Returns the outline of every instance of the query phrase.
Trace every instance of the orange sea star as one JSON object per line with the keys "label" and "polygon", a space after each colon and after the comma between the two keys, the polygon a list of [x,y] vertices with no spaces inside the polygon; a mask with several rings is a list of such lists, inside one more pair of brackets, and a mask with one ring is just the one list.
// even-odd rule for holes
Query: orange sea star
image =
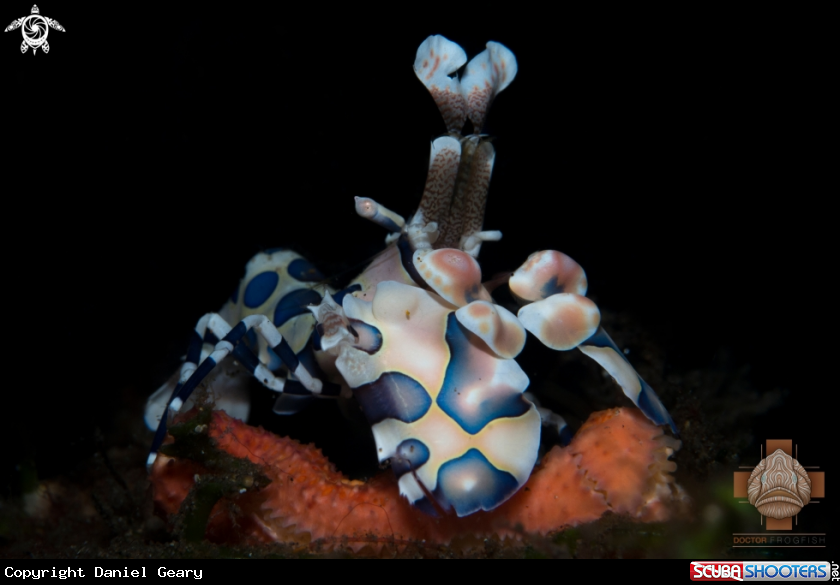
{"label": "orange sea star", "polygon": [[[206,535],[213,540],[301,543],[320,541],[328,546],[342,545],[357,549],[371,543],[419,541],[442,545],[460,537],[521,537],[524,533],[544,534],[597,519],[608,510],[646,522],[666,520],[671,514],[671,503],[686,497],[670,474],[677,466],[668,459],[681,443],[666,435],[635,408],[617,408],[593,414],[566,448],[553,447],[535,468],[527,484],[512,498],[491,512],[479,512],[463,518],[445,515],[437,519],[417,511],[400,495],[393,475],[385,472],[366,482],[347,480],[317,448],[250,426],[219,411],[213,412],[208,431],[220,450],[260,465],[272,482],[264,489],[227,501],[220,501],[213,510]],[[160,456],[150,474],[158,506],[167,513],[176,513],[194,484],[194,476],[202,469],[194,462]]]}

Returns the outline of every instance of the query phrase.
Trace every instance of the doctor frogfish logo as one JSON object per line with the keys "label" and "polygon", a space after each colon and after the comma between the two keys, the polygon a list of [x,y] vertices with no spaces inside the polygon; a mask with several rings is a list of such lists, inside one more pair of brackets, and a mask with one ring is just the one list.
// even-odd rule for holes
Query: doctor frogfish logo
{"label": "doctor frogfish logo", "polygon": [[[739,548],[763,546],[772,547],[804,547],[825,548],[826,536],[824,532],[815,532],[813,528],[825,522],[825,514],[820,511],[821,506],[813,506],[822,502],[825,497],[825,472],[815,465],[804,465],[799,457],[798,446],[790,439],[768,439],[762,446],[757,466],[743,465],[738,467],[749,471],[734,471],[734,488],[733,495],[740,503],[751,506],[758,512],[756,526],[763,525],[768,532],[764,534],[750,532],[733,534],[733,547]],[[794,527],[800,525],[799,514],[808,509],[807,521],[813,529],[803,532]]]}
{"label": "doctor frogfish logo", "polygon": [[792,457],[781,449],[777,449],[774,453],[761,461],[751,474],[748,483],[748,501],[757,508],[762,515],[780,520],[794,516],[811,500],[811,480],[803,467]]}
{"label": "doctor frogfish logo", "polygon": [[690,580],[695,581],[788,581],[792,582],[815,581],[830,581],[832,573],[829,562],[802,562],[796,561],[774,562],[748,561],[692,561],[690,568]]}
{"label": "doctor frogfish logo", "polygon": [[37,5],[33,5],[30,15],[14,20],[3,32],[7,32],[21,28],[23,37],[23,41],[20,47],[22,53],[25,53],[31,47],[34,55],[39,47],[45,53],[49,53],[50,47],[47,38],[50,27],[61,32],[65,32],[65,28],[55,20],[41,15]]}

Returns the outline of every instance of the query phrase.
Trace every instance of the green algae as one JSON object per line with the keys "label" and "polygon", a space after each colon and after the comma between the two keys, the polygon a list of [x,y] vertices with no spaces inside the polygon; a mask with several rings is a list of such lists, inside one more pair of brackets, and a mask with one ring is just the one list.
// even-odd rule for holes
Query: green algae
{"label": "green algae", "polygon": [[162,447],[159,451],[167,456],[191,461],[201,466],[205,470],[196,474],[194,486],[181,505],[176,526],[182,540],[193,543],[201,542],[204,538],[211,511],[222,498],[235,497],[250,491],[258,491],[272,482],[262,471],[261,467],[246,459],[235,457],[217,448],[216,443],[207,433],[213,411],[205,404],[195,408],[194,415],[172,426],[169,430],[175,441]]}

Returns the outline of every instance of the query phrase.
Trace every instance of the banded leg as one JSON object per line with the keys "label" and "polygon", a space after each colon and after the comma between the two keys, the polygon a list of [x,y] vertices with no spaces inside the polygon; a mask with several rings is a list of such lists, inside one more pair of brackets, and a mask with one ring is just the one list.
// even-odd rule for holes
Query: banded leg
{"label": "banded leg", "polygon": [[[283,391],[277,398],[273,408],[273,413],[285,416],[295,414],[303,410],[317,398],[338,398],[341,393],[341,386],[324,380],[320,394],[313,394],[299,381],[292,379],[287,379]],[[311,373],[321,373],[320,368],[314,356],[313,349],[321,349],[320,325],[313,330],[306,344],[297,356],[302,368]],[[296,303],[285,308],[283,312],[275,312],[275,320],[281,318],[275,324],[281,328],[287,321],[301,314],[310,312],[310,306],[317,306],[322,299],[319,294],[317,303],[309,306],[310,297],[296,298]],[[345,295],[361,290],[360,285],[354,284],[336,292],[334,297],[340,305]],[[259,360],[248,351],[248,356],[236,356],[251,371],[259,365]],[[235,353],[240,350],[241,346],[237,346]],[[241,351],[245,353],[244,346]]]}
{"label": "banded leg", "polygon": [[[337,384],[324,380],[321,393],[316,395],[306,390],[302,384],[295,380],[286,380],[284,392],[278,395],[272,409],[275,414],[285,416],[297,414],[318,399],[335,399],[341,395],[341,386]],[[309,344],[298,354],[298,358],[305,367],[314,374],[322,374],[314,354],[313,347],[318,347],[316,340],[311,340]],[[317,336],[314,331],[312,336]]]}
{"label": "banded leg", "polygon": [[[314,394],[320,394],[322,389],[321,381],[313,378],[299,360],[277,329],[265,315],[250,315],[232,328],[218,314],[212,313],[202,317],[196,327],[186,361],[181,370],[181,377],[163,414],[152,444],[151,451],[147,461],[147,467],[151,467],[157,456],[157,452],[166,437],[166,425],[170,413],[177,413],[195,389],[218,364],[231,353],[235,353],[240,360],[262,384],[278,392],[283,392],[283,380],[277,377],[244,347],[237,351],[235,347],[251,329],[256,330],[307,390]],[[213,351],[206,359],[200,361],[200,351],[207,328],[220,340]]]}
{"label": "banded leg", "polygon": [[[151,411],[154,403],[159,402],[170,384],[165,384],[152,396],[147,404],[146,419],[147,426],[157,429],[152,444],[147,462],[147,468],[154,463],[158,450],[165,439],[170,415],[178,412],[197,386],[215,366],[215,361],[209,367],[205,365],[214,352],[205,350],[204,345],[209,340],[215,337],[216,345],[233,331],[226,320],[216,313],[210,313],[203,316],[196,325],[191,337],[185,362],[180,369],[178,380],[161,410],[159,405],[155,408],[160,414],[156,424],[152,419],[156,418]],[[244,346],[237,345],[233,352],[251,374],[255,375],[261,364]],[[283,391],[283,380],[275,376],[265,368],[265,372],[259,370],[265,380],[271,382],[267,386],[279,392]],[[247,396],[237,405],[241,408],[244,403],[244,413],[246,419],[249,408]],[[200,367],[204,367],[206,371],[205,375],[196,376],[193,380],[193,375]],[[246,352],[251,357],[240,355]],[[189,388],[184,388],[189,382]]]}
{"label": "banded leg", "polygon": [[584,296],[587,289],[587,280],[583,269],[573,260],[564,254],[554,251],[542,251],[534,254],[514,273],[509,282],[510,289],[518,300],[525,304],[517,314],[523,326],[544,344],[552,349],[564,351],[577,347],[604,368],[621,387],[623,391],[646,416],[657,425],[668,424],[674,433],[678,434],[676,425],[654,391],[639,375],[609,336],[600,325],[600,312],[594,302]]}
{"label": "banded leg", "polygon": [[640,409],[651,421],[658,425],[668,424],[675,435],[680,436],[673,420],[655,392],[645,380],[638,374],[622,352],[602,327],[599,327],[595,334],[578,346],[581,352],[594,360],[606,370],[621,387],[624,392]]}
{"label": "banded leg", "polygon": [[[207,314],[200,319],[193,330],[188,347],[186,358],[175,376],[163,384],[147,401],[145,412],[145,420],[147,427],[151,430],[156,430],[163,418],[163,414],[170,402],[180,391],[183,385],[193,372],[211,353],[215,344],[230,331],[230,327],[225,319],[213,314]],[[233,413],[225,407],[222,408],[232,416],[243,419],[247,418],[249,410],[249,402],[247,396],[241,397],[233,399]]]}
{"label": "banded leg", "polygon": [[[215,408],[224,411],[232,417],[242,420],[247,420],[250,413],[250,392],[248,387],[249,371],[242,367],[243,360],[236,356],[239,346],[233,351],[238,362],[229,361],[217,367],[205,381],[212,397]],[[181,372],[180,367],[174,374],[153,393],[147,401],[144,414],[144,420],[147,427],[153,432],[157,429],[163,414],[171,399],[179,388]],[[201,351],[201,362],[212,352],[213,346],[206,341]],[[186,408],[192,407],[188,400]]]}

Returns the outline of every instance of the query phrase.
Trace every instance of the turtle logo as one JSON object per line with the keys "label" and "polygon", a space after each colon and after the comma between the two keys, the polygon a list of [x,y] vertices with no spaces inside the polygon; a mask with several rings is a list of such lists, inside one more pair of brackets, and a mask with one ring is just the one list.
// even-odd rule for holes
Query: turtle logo
{"label": "turtle logo", "polygon": [[44,53],[48,53],[50,48],[47,39],[49,27],[65,33],[65,29],[57,21],[40,15],[40,11],[37,5],[33,5],[30,15],[13,21],[3,32],[8,32],[20,28],[22,29],[23,41],[20,47],[22,54],[26,52],[28,48],[32,47],[34,55],[39,47]]}

